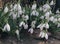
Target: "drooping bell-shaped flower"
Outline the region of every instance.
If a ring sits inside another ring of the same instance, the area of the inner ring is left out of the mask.
[[[60,13],[59,9],[58,11],[57,9],[56,13]]]
[[[35,10],[37,6],[37,4],[36,3],[32,5],[32,10]]]
[[[18,11],[22,10],[21,5],[18,3],[17,5]]]
[[[45,24],[42,23],[36,27],[41,29],[39,30],[43,30],[43,29],[45,26]]]
[[[28,24],[23,25],[24,27],[24,29],[28,29]]]
[[[26,24],[22,21],[22,23],[21,21],[19,25],[20,27],[25,25]]]
[[[34,28],[31,28],[27,31],[30,32],[32,35],[34,30],[32,29]]]
[[[56,17],[53,21],[53,23],[56,23],[58,20]]]
[[[3,31],[8,31],[9,33],[10,29],[10,25],[8,23],[4,26]]]
[[[23,17],[25,18],[24,19],[27,21],[29,18],[29,16],[27,15]]]
[[[45,23],[45,28],[48,29],[49,29],[49,24],[47,23]]]
[[[42,30],[39,35],[39,37],[44,38],[45,36],[45,34]]]
[[[46,41],[48,38],[48,34],[46,32],[45,37]]]
[[[54,5],[54,4],[53,0],[50,2],[50,5]]]
[[[18,40],[20,40],[19,30],[17,29],[15,32],[17,36]]]
[[[54,16],[52,16],[48,19],[51,21],[55,20],[54,19]]]
[[[33,15],[34,16],[38,16],[39,14],[39,12],[35,10],[33,10],[31,14],[31,17]]]
[[[12,15],[13,19],[16,19],[17,17],[17,13],[14,13],[13,11]]]
[[[60,22],[60,18],[58,18],[59,23]]]
[[[44,16],[41,16],[40,19],[44,19]]]
[[[4,8],[4,13],[7,13],[9,10],[7,6]]]
[[[47,3],[43,5],[43,8],[48,9],[50,9],[50,7]]]
[[[16,7],[18,7],[17,4],[14,4],[13,10],[16,11],[17,11],[18,8]]]
[[[38,9],[41,11],[44,9],[41,7]]]

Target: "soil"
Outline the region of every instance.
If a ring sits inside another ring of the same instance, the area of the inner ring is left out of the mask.
[[[51,37],[51,38],[46,41],[43,41],[35,39],[29,36],[27,37],[25,36],[24,38],[24,36],[19,40],[18,41],[16,37],[9,37],[4,39],[0,39],[0,44],[60,44],[60,40],[55,39]]]

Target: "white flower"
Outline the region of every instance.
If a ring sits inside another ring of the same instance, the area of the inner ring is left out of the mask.
[[[17,4],[18,6],[18,11],[22,10],[22,9],[19,3]]]
[[[7,23],[4,27],[3,31],[10,31],[10,25]]]
[[[7,5],[4,10],[4,13],[7,13],[9,9],[8,9]]]
[[[36,21],[32,21],[31,26],[33,28],[35,28]]]
[[[58,18],[59,23],[60,22],[60,18]]]
[[[45,28],[48,29],[49,29],[49,24],[47,23],[45,23]]]
[[[41,11],[44,9],[41,7],[38,9]]]
[[[57,9],[56,13],[60,13],[59,9],[58,11]]]
[[[45,26],[45,24],[42,23],[36,27],[41,29],[39,30],[43,30],[43,29]]]
[[[18,12],[18,16],[16,17],[20,17],[21,14],[22,16],[23,11],[21,10],[19,11]]]
[[[50,9],[49,14],[52,14],[52,11]]]
[[[40,15],[39,14],[36,10],[33,10],[31,14],[31,15],[36,16]]]
[[[20,27],[25,25],[26,24],[22,21],[19,25]]]
[[[29,18],[29,16],[27,14],[24,19],[27,21]]]
[[[17,11],[17,4],[14,4],[13,10],[16,11]]]
[[[14,13],[13,11],[12,15],[13,19],[16,19],[17,17],[17,13]]]
[[[32,10],[35,10],[37,6],[38,5],[34,4],[32,6]]]
[[[46,12],[45,15],[47,17],[49,17],[50,13],[48,12]]]
[[[56,23],[58,20],[56,17],[53,21],[53,23]]]
[[[39,37],[44,38],[45,36],[45,34],[42,30],[39,35]]]
[[[43,8],[48,9],[50,9],[50,6],[46,3],[47,4],[43,5]]]
[[[19,34],[19,30],[16,30],[15,32],[18,36]]]
[[[30,32],[32,35],[34,30],[32,29],[34,28],[31,28],[27,31]]]
[[[19,30],[17,29],[15,32],[17,36],[18,39],[20,40]]]
[[[50,6],[48,4],[44,4],[46,5],[43,5],[43,12],[46,12],[49,8],[50,10]]]
[[[50,5],[54,5],[54,4],[53,0],[50,2]]]
[[[60,23],[58,23],[57,27],[60,27]]]
[[[48,38],[48,34],[46,32],[45,37],[46,41]]]
[[[44,16],[39,17],[42,19],[44,19]]]
[[[12,3],[10,6],[11,10],[13,7]]]
[[[24,27],[24,29],[28,29],[28,24],[25,24]]]
[[[55,20],[54,19],[54,16],[52,16],[48,19],[51,21]]]

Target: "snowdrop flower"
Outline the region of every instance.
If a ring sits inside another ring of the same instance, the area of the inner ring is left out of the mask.
[[[24,27],[24,29],[28,29],[28,24],[25,24]]]
[[[18,35],[19,35],[19,31],[18,29],[14,32]]]
[[[35,10],[37,6],[38,5],[34,4],[32,6],[32,10]]]
[[[18,8],[17,4],[14,4],[13,10],[16,11],[17,11],[17,6]]]
[[[19,3],[17,4],[18,6],[18,11],[22,10],[22,9]]]
[[[13,4],[11,4],[10,6],[11,10],[13,8]]]
[[[32,35],[34,30],[32,29],[34,28],[31,28],[27,31],[30,32]]]
[[[48,38],[48,34],[46,32],[45,37],[46,41]]]
[[[46,27],[44,28],[49,29],[49,25],[46,21],[45,26]]]
[[[49,14],[52,14],[52,11],[50,9]]]
[[[12,15],[13,19],[16,19],[17,17],[17,13],[14,13],[13,11]]]
[[[39,17],[42,19],[44,19],[44,16]]]
[[[35,28],[36,21],[32,21],[31,26],[33,28]]]
[[[59,23],[60,22],[60,18],[58,18]]]
[[[50,5],[54,5],[54,4],[53,0],[50,2]]]
[[[7,5],[4,10],[4,13],[7,13],[9,9],[8,9]]]
[[[24,19],[27,21],[29,18],[29,16],[27,14]]]
[[[43,29],[45,26],[45,24],[42,23],[36,27],[41,29],[39,30],[43,30]]]
[[[46,5],[43,5],[43,12],[46,12],[49,8],[50,10],[50,6],[48,4],[44,4]]]
[[[20,41],[19,31],[18,28],[15,32],[17,36],[17,37]]]
[[[38,9],[41,11],[44,9],[41,7]]]
[[[39,14],[36,10],[33,10],[31,14],[31,15],[36,16],[40,15]]]
[[[48,12],[46,12],[45,15],[47,17],[49,17],[50,13]]]
[[[43,8],[48,9],[50,9],[50,6],[46,3],[47,4],[43,5]]]
[[[57,9],[56,13],[60,13],[59,9],[58,11]]]
[[[54,19],[54,16],[52,16],[48,19],[51,21],[55,20]]]
[[[26,24],[22,21],[19,25],[20,27],[25,25]]]
[[[19,11],[18,12],[18,16],[16,17],[20,17],[21,14],[22,16],[23,11],[21,10]]]
[[[56,23],[58,20],[56,17],[53,21],[53,23]]]
[[[4,27],[3,31],[8,31],[9,33],[10,29],[10,25],[7,23]]]
[[[60,23],[58,23],[57,27],[60,27]]]
[[[45,36],[45,34],[42,30],[39,35],[39,37],[44,38]]]

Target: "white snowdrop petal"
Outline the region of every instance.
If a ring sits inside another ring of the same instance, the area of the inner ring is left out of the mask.
[[[32,10],[35,10],[37,6],[38,5],[34,4],[32,6]]]
[[[27,31],[30,32],[32,35],[34,30],[32,29],[34,28],[31,28]]]
[[[19,25],[20,27],[25,25],[26,24],[22,21]]]
[[[46,41],[48,38],[48,34],[46,32],[45,37]]]
[[[47,22],[45,25],[46,30],[47,29],[49,29],[49,24]]]
[[[53,0],[50,2],[50,5],[54,5],[54,4]]]
[[[6,6],[4,10],[4,13],[7,13],[8,11],[8,7]]]
[[[28,29],[28,24],[25,24],[24,27],[24,29]]]
[[[10,31],[10,25],[7,23],[4,27],[3,31]]]

